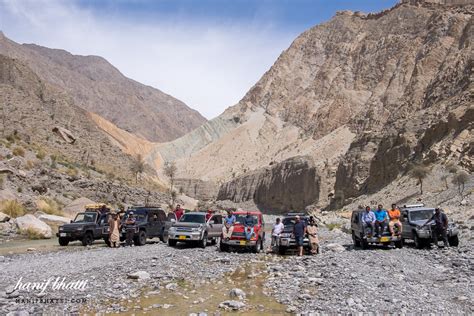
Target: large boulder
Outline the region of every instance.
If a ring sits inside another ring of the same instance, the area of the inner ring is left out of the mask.
[[[0,212],[0,223],[6,222],[10,220],[10,217],[6,214],[2,212]]]
[[[73,201],[69,204],[64,207],[63,211],[66,217],[70,218],[74,218],[75,217],[77,213],[84,211],[85,206],[89,204],[92,204],[97,203],[85,197],[81,197]]]
[[[51,224],[55,224],[60,225],[70,223],[71,220],[68,218],[61,216],[46,214],[45,214],[41,212],[38,212],[34,214],[38,219],[44,222]]]
[[[51,227],[31,214],[28,214],[23,216],[16,218],[16,222],[18,229],[22,232],[30,230],[35,233],[44,238],[48,239],[52,237],[52,231]]]

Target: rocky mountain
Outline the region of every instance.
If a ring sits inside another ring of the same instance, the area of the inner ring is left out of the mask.
[[[139,83],[125,77],[113,66],[103,58],[95,56],[83,56],[73,55],[66,51],[58,49],[53,49],[31,44],[20,45],[8,39],[0,31],[0,54],[21,60],[37,74],[42,81],[65,91],[71,96],[76,105],[88,111],[96,113],[118,126],[118,127],[150,141],[158,141],[163,142],[175,139],[191,131],[207,121],[196,111],[191,109],[182,102],[154,88]]]
[[[472,16],[474,8],[470,1],[452,2],[442,4],[431,1],[405,1],[388,10],[375,14],[348,11],[340,12],[328,22],[314,27],[300,35],[242,100],[219,117],[176,141],[156,146],[151,156],[167,160],[176,160],[179,177],[213,181],[219,184],[218,198],[235,202],[252,201],[267,210],[282,210],[303,205],[283,196],[292,194],[289,186],[307,190],[296,195],[307,205],[341,207],[361,195],[375,193],[401,177],[407,177],[413,165],[423,164],[430,168],[452,162],[469,172],[472,184],[473,158],[473,100],[472,69],[473,43]],[[416,182],[411,180],[411,185],[416,188]],[[273,201],[280,199],[276,208]]]

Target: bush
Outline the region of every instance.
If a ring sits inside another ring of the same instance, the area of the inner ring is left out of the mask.
[[[47,214],[54,215],[62,216],[63,214],[61,207],[57,201],[44,197],[43,197],[38,201],[37,205],[39,210]]]
[[[13,155],[18,156],[24,157],[25,153],[24,149],[21,147],[15,147],[12,152]]]
[[[4,174],[0,174],[0,189],[4,189],[3,188],[5,181],[5,176]]]
[[[331,231],[337,228],[338,229],[340,229],[342,226],[342,224],[338,223],[329,223],[325,225],[327,226],[325,227],[329,228],[327,229]]]
[[[44,235],[31,228],[27,228],[20,231],[20,234],[25,236],[29,239],[34,239],[32,240],[40,239],[44,239],[45,237]]]
[[[26,170],[30,170],[34,168],[36,165],[36,163],[35,162],[31,160],[27,160],[25,167]]]
[[[79,172],[76,168],[72,167],[74,168],[69,168],[66,170],[66,174],[71,177],[75,177],[78,176]]]
[[[36,154],[36,158],[40,160],[43,160],[46,156],[46,152],[44,150],[40,149]]]
[[[21,216],[25,214],[25,209],[23,205],[18,202],[14,200],[6,200],[1,203],[0,208],[1,212],[2,212],[8,215],[12,218],[15,218]]]

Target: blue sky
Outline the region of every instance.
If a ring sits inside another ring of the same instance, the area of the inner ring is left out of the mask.
[[[396,0],[183,0],[69,0],[0,0],[0,29],[11,39],[21,43],[34,43],[48,47],[65,49],[75,54],[103,56],[127,76],[145,84],[153,86],[180,99],[209,118],[215,117],[228,107],[237,103],[300,33],[313,26],[329,19],[339,10],[375,12],[388,8],[396,4]]]

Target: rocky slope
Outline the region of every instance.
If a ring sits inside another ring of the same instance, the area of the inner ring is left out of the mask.
[[[95,56],[83,56],[73,55],[63,50],[46,48],[41,46],[29,44],[20,45],[8,39],[0,31],[0,54],[21,60],[26,64],[44,81],[68,93],[79,107],[98,114],[123,129],[151,141],[169,141],[179,137],[199,126],[206,121],[198,112],[191,109],[182,102],[166,94],[161,91],[126,78],[114,67],[103,58]]]
[[[314,27],[300,35],[278,59],[273,66],[237,105],[230,108],[218,119],[236,125],[219,131],[217,135],[194,138],[189,148],[185,137],[155,150],[170,159],[176,159],[180,177],[215,181],[219,183],[232,182],[221,186],[218,196],[238,200],[244,196],[265,208],[271,208],[271,199],[260,197],[255,183],[259,182],[267,167],[296,156],[308,156],[318,170],[319,187],[310,199],[319,207],[340,207],[359,195],[375,193],[409,171],[412,165],[423,163],[431,168],[452,161],[472,174],[474,168],[472,157],[473,131],[472,43],[473,39],[472,22],[473,5],[444,5],[422,1],[410,1],[380,13],[340,12],[328,22]],[[277,194],[278,183],[267,182],[268,198]]]

